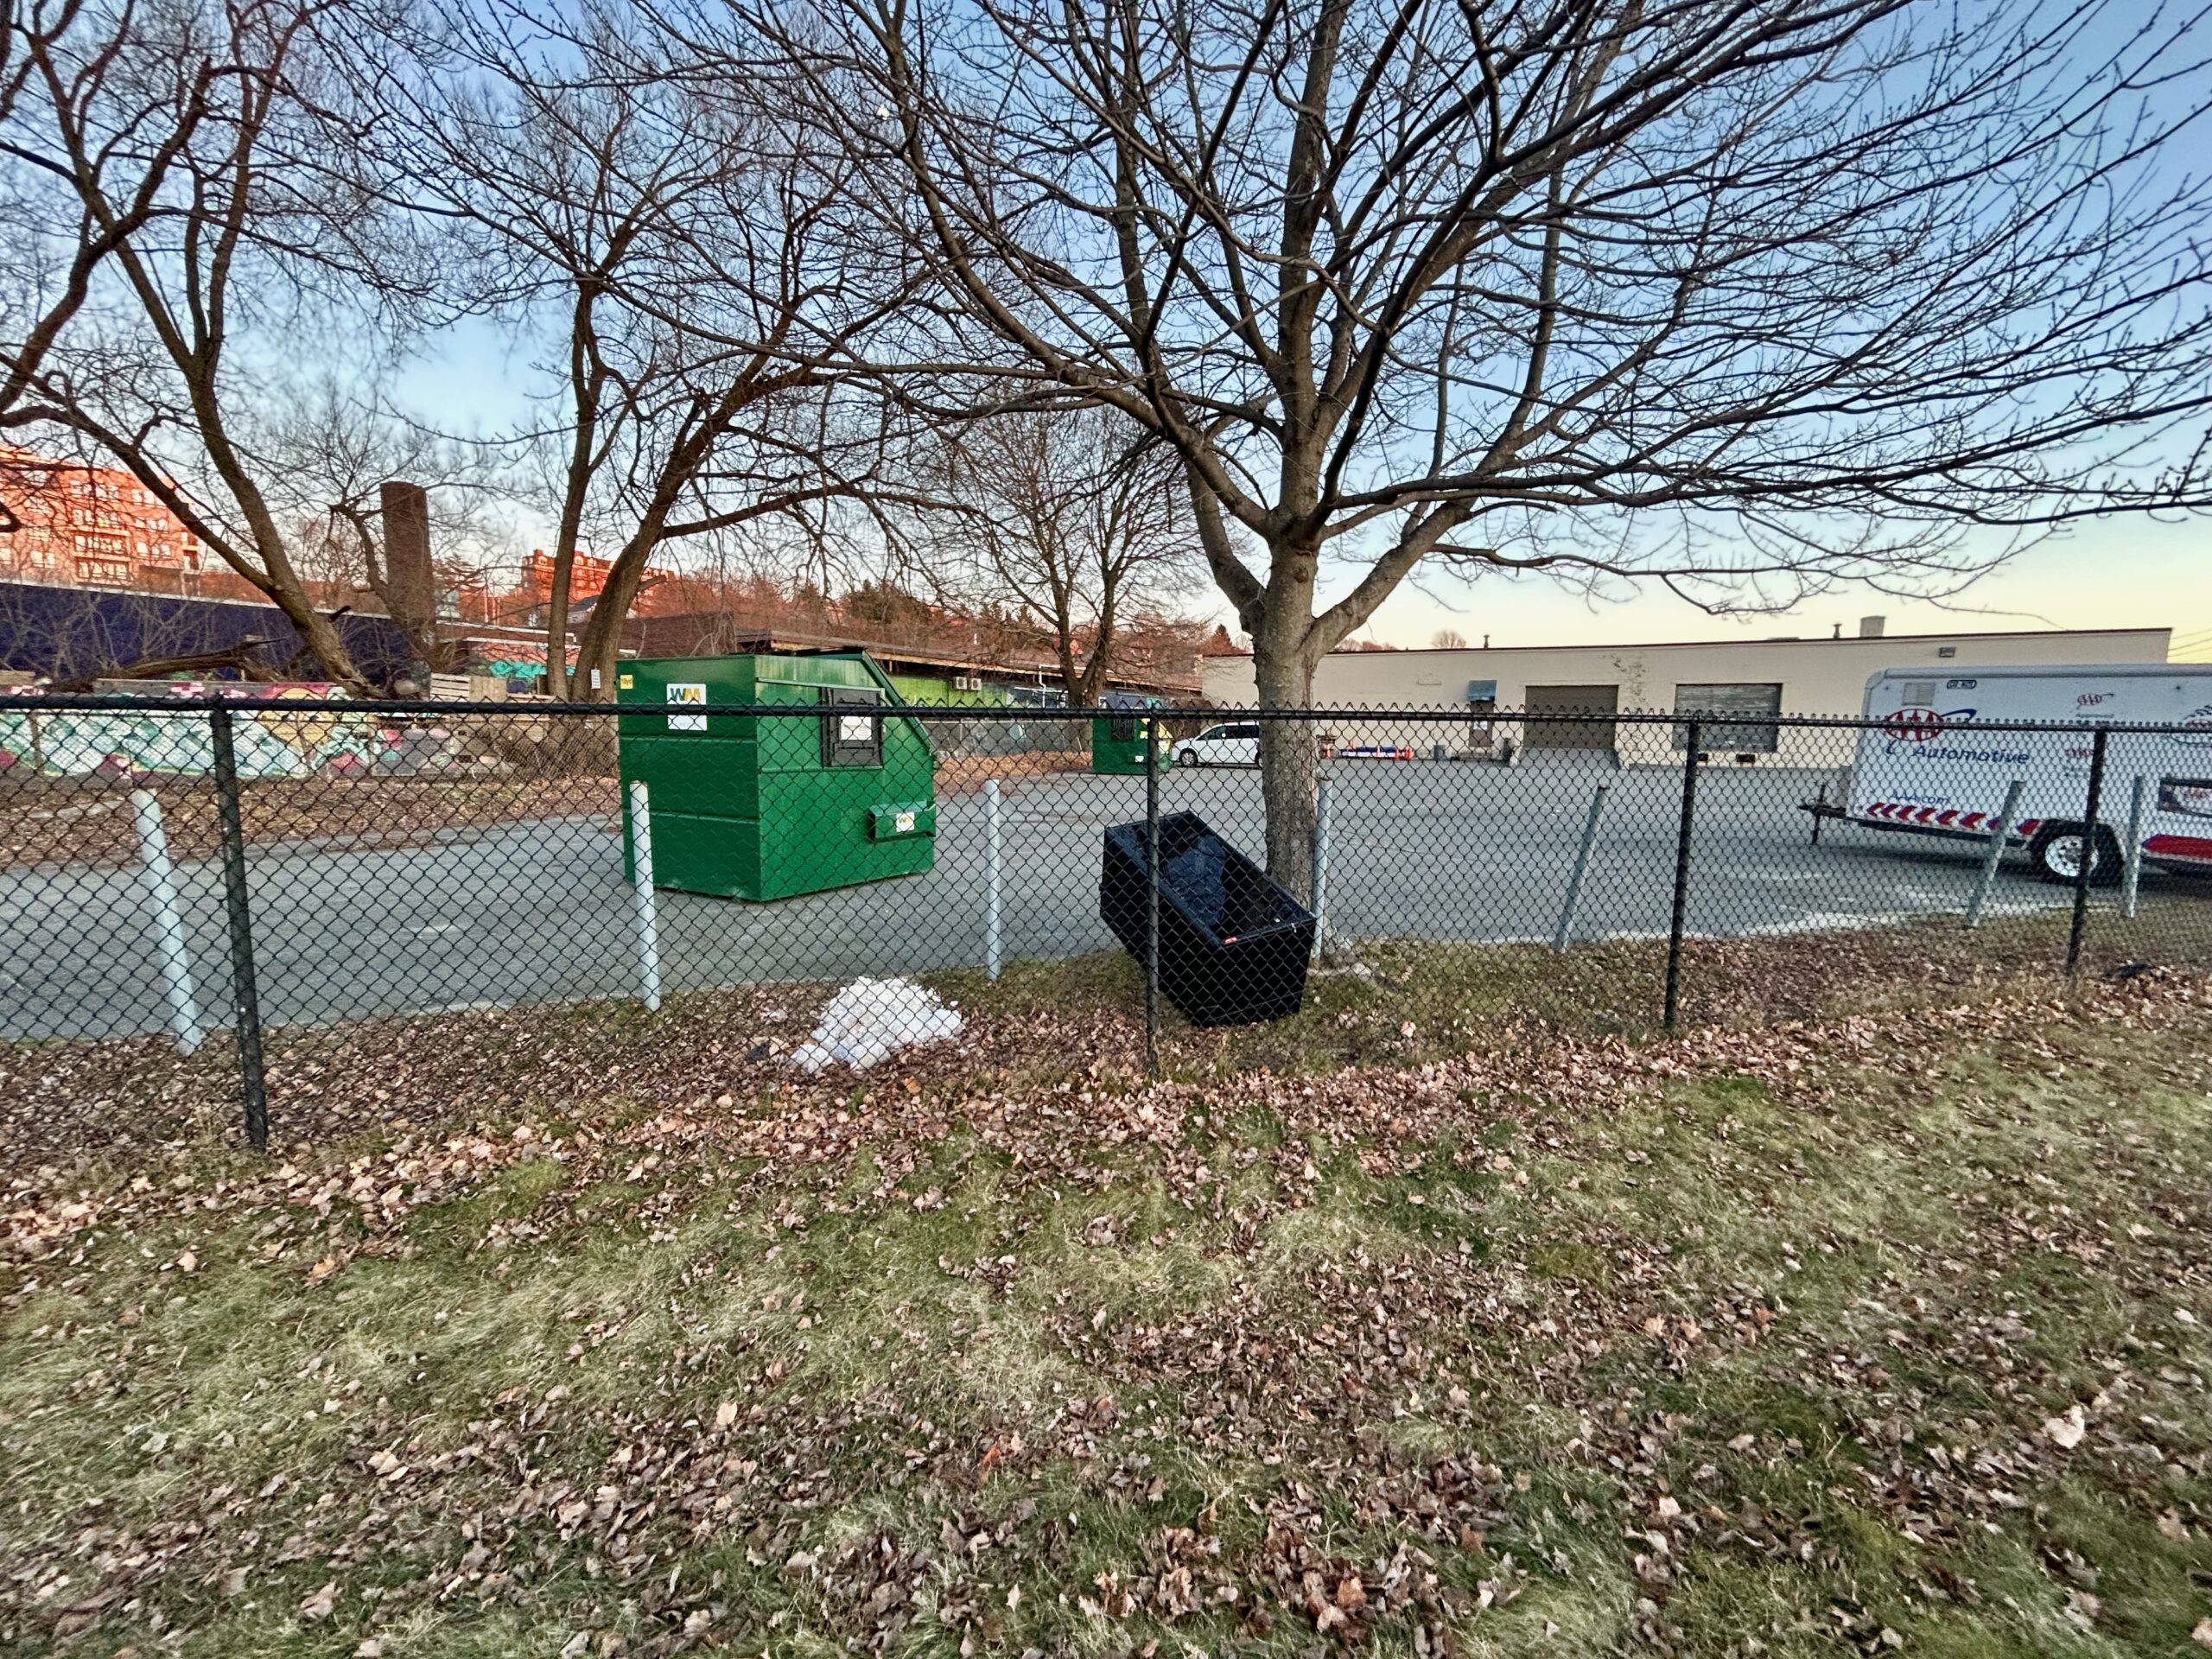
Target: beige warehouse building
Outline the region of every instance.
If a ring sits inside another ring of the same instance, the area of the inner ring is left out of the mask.
[[[1605,715],[1639,711],[1727,717],[1719,732],[1731,759],[1752,763],[1806,764],[1836,747],[1833,733],[1796,734],[1759,721],[1762,715],[1858,716],[1868,678],[1885,669],[1923,666],[1946,677],[1989,666],[2160,663],[2167,660],[2171,628],[1885,634],[1879,618],[1867,618],[1856,636],[1631,645],[1337,652],[1324,658],[1316,677],[1314,702],[1331,709],[1434,710],[1466,715],[1465,725],[1407,721],[1403,733],[1364,722],[1341,734],[1343,742],[1403,742],[1425,750],[1442,742],[1454,753],[1489,759],[1550,747],[1615,751],[1624,760],[1663,760],[1675,728],[1614,725]],[[1251,658],[1241,654],[1208,658],[1203,683],[1208,707],[1251,707],[1255,695]],[[1548,721],[1509,716],[1570,713],[1599,718]]]

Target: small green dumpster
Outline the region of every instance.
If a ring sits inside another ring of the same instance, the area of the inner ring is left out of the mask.
[[[620,764],[625,805],[625,871],[634,875],[627,785],[640,780],[648,787],[656,887],[761,901],[912,874],[933,868],[936,825],[933,747],[920,720],[895,712],[904,702],[882,669],[859,650],[810,653],[628,660],[618,676]],[[720,704],[816,708],[818,717],[725,715],[691,712]]]
[[[1093,719],[1091,771],[1096,774],[1142,775],[1147,768],[1147,748],[1160,748],[1163,766],[1165,736],[1156,720],[1140,712],[1165,707],[1165,699],[1143,694],[1109,692],[1100,698],[1100,707],[1110,712]]]

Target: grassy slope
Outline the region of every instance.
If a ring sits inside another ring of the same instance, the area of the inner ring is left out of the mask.
[[[1179,1080],[1147,1090],[1128,1071],[1126,1030],[1090,1073],[1064,1075],[1067,1012],[1097,988],[1057,975],[995,991],[965,1060],[904,1077],[795,1088],[756,1072],[721,1098],[663,1093],[352,1133],[270,1166],[194,1135],[12,1170],[0,1308],[0,1646],[13,1651],[474,1655],[739,1651],[1306,1653],[1318,1642],[1415,1653],[2185,1653],[2212,1607],[2212,1273],[2211,994],[2203,982],[2152,977],[2065,996],[2044,982],[1991,982],[1946,1009],[1827,1007],[1815,1019],[1738,1020],[1671,1039],[1497,1018],[1469,974],[1458,988],[1332,987],[1262,1056],[1191,1033],[1170,1046]],[[1770,984],[1783,959],[1742,957],[1744,983]]]

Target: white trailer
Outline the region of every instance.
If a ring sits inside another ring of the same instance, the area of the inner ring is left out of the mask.
[[[2120,876],[2132,827],[2141,861],[2179,870],[2212,871],[2212,664],[2113,664],[2109,665],[1981,667],[1950,676],[1922,667],[1881,670],[1867,682],[1863,715],[1878,724],[1862,730],[1842,809],[1834,815],[1871,828],[1986,842],[1998,831],[2012,785],[2021,785],[2005,842],[2026,849],[2038,874],[2070,883],[2088,853],[2092,881],[2108,882]],[[2084,823],[2094,724],[2171,726],[2181,729],[2163,734],[2111,733],[2094,825]],[[2025,732],[1988,731],[1990,722],[2064,722],[2074,730]]]

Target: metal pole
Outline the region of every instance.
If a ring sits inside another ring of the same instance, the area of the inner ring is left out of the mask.
[[[1965,914],[1965,925],[1970,929],[1978,926],[2005,851],[2024,787],[2024,779],[2014,779],[2010,783],[1988,846],[1983,855],[1978,879]]]
[[[200,1016],[191,978],[189,955],[181,921],[177,892],[158,799],[150,791],[141,789],[130,792],[140,853],[154,924],[157,956],[178,1052],[189,1056],[200,1045]]]
[[[2077,969],[2086,925],[2089,886],[2098,846],[2098,821],[2107,746],[2108,730],[2101,725],[2094,732],[2082,833],[2082,848],[2075,876],[2073,907],[2066,957],[2066,972],[2070,977]]]
[[[661,973],[648,789],[644,781],[633,781],[627,786],[632,833],[633,903],[639,963],[641,998],[648,1012],[658,1012],[661,1007]]]
[[[987,823],[986,861],[987,890],[985,920],[985,963],[988,977],[995,982],[1000,976],[1001,966],[1001,794],[999,782],[994,779],[984,783]]]
[[[233,1005],[239,1051],[245,1135],[251,1147],[264,1151],[267,1142],[267,1099],[260,1014],[256,979],[245,855],[231,707],[219,696],[210,702],[210,721],[219,835],[225,874],[226,902],[232,959]]]
[[[1331,780],[1325,773],[1317,780],[1316,812],[1313,849],[1312,910],[1316,921],[1311,957],[1318,961],[1323,955],[1327,928],[1326,908],[1326,880],[1331,840]]]
[[[1681,962],[1685,921],[1702,722],[1694,718],[1687,725],[1684,777],[1678,831],[1664,995],[1664,1027],[1671,1031],[1678,1020]]]
[[[1585,875],[1610,788],[1608,784],[1599,783],[1595,787],[1552,941],[1552,950],[1563,952],[1569,939]]]
[[[2125,919],[2133,920],[2138,915],[2141,855],[2150,779],[2139,773],[2133,779],[2127,835],[2123,860],[2121,914]]]
[[[1149,740],[1146,746],[1147,768],[1147,913],[1145,984],[1146,1065],[1147,1077],[1159,1077],[1158,1038],[1159,1019],[1159,916],[1160,895],[1158,746]]]

